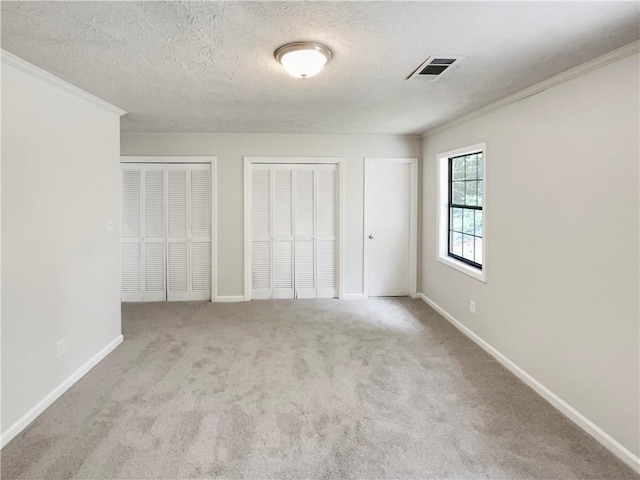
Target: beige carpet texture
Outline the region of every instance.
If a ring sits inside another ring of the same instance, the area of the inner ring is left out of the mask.
[[[225,304],[203,302],[123,304],[123,343],[76,384],[1,451],[1,479],[193,479],[198,478],[311,479],[639,479],[636,474],[420,300],[391,298],[356,301],[324,300],[278,300]]]

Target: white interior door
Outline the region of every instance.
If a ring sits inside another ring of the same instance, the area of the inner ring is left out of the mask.
[[[365,265],[365,293],[369,296],[403,296],[410,294],[410,219],[411,191],[411,163],[381,159],[367,159],[365,169],[365,248],[366,252]]]

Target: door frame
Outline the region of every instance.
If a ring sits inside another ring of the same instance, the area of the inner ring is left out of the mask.
[[[338,298],[343,298],[343,237],[344,181],[343,157],[291,157],[281,156],[277,157],[265,156],[244,156],[244,163],[244,279],[244,301],[252,300],[251,287],[251,207],[252,203],[251,190],[251,168],[253,164],[336,164],[338,173],[337,177],[338,207],[337,236],[337,284]]]
[[[376,157],[364,157],[364,168],[363,181],[364,185],[363,220],[363,297],[368,298],[367,240],[368,235],[367,214],[367,201],[370,194],[367,179],[367,175],[373,163],[390,163],[409,164],[410,168],[409,205],[409,296],[413,298],[417,298],[417,256],[418,210],[418,158]]]
[[[217,285],[218,284],[217,277],[218,264],[217,253],[217,197],[218,193],[217,182],[217,157],[213,156],[120,156],[120,164],[134,164],[139,163],[150,164],[210,164],[211,206],[210,204],[211,218],[211,252],[210,256],[211,260],[211,302],[218,302]],[[120,200],[122,203],[122,194],[120,194]]]

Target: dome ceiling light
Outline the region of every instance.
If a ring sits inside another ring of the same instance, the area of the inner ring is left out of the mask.
[[[305,79],[313,76],[320,72],[325,65],[332,57],[332,53],[330,49],[323,45],[317,43],[303,42],[294,42],[282,46],[275,50],[274,56],[289,74],[297,78]]]

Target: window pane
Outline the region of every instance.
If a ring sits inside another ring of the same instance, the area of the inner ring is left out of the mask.
[[[462,234],[454,232],[452,232],[451,235],[450,251],[454,254],[460,256],[462,256]]]
[[[474,229],[475,219],[475,210],[465,209],[463,211],[462,232],[464,233],[473,235],[475,231]]]
[[[481,265],[482,265],[482,238],[475,237],[475,262]]]
[[[466,157],[466,180],[472,180],[477,179],[477,155],[473,154],[475,155],[470,155]]]
[[[459,208],[454,208],[450,210],[452,210],[451,217],[451,230],[457,231],[460,232],[462,231],[462,220],[463,210]]]
[[[465,182],[453,182],[453,191],[452,200],[454,204],[465,204]]]
[[[448,234],[449,254],[469,262],[477,266],[482,265],[484,227],[483,200],[483,168],[484,160],[482,152],[475,152],[457,157],[450,157],[448,161],[449,175],[449,205]],[[461,208],[454,207],[450,205],[456,205]]]
[[[465,205],[473,206],[477,205],[477,197],[476,193],[477,181],[467,181],[465,188],[466,193],[465,200]]]
[[[460,158],[455,158],[450,161],[453,163],[452,168],[452,174],[453,180],[463,180],[465,175],[465,164],[464,157],[458,157]]]
[[[474,261],[474,237],[470,235],[463,235],[463,252],[462,257],[470,261]]]
[[[483,212],[481,211],[476,210],[475,213],[475,235],[478,236],[483,236]]]

